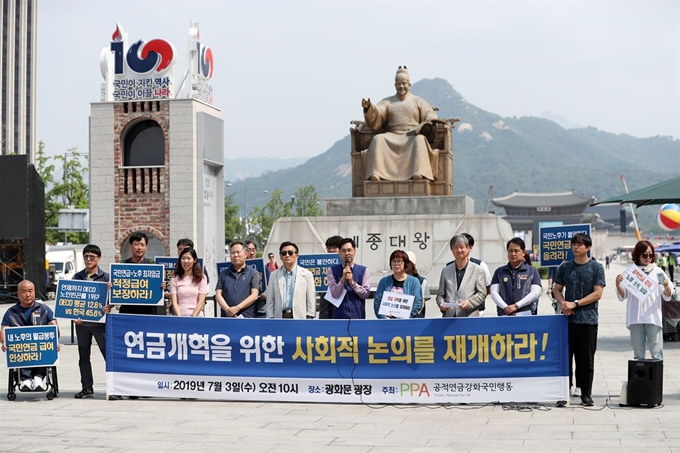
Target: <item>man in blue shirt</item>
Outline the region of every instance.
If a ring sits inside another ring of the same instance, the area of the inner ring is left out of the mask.
[[[564,263],[559,268],[555,277],[554,298],[560,305],[562,313],[568,316],[569,324],[568,334],[569,338],[569,366],[570,388],[572,384],[572,359],[575,363],[575,369],[576,387],[581,388],[581,399],[584,406],[594,406],[591,395],[594,372],[594,356],[596,351],[598,327],[598,304],[606,284],[604,268],[601,264],[589,258],[588,254],[592,246],[592,239],[586,233],[578,233],[571,239],[572,251],[575,259]]]
[[[0,345],[3,352],[6,352],[5,339],[5,327],[18,327],[40,325],[57,325],[52,310],[46,305],[35,300],[35,286],[30,280],[22,280],[18,286],[18,294],[19,302],[7,310],[1,322],[2,329],[0,331]],[[47,371],[45,367],[38,367],[34,368],[20,368],[20,390],[25,391],[35,390],[38,391],[46,391],[46,385],[44,381]]]
[[[253,318],[255,314],[253,304],[258,298],[260,286],[260,275],[256,270],[246,265],[247,250],[243,242],[238,241],[233,243],[230,248],[230,256],[232,265],[226,269],[219,275],[216,290],[215,298],[221,309],[221,317],[234,317]]]

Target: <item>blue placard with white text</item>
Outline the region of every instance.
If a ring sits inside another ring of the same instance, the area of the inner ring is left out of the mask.
[[[7,364],[7,368],[26,368],[52,366],[57,364],[58,360],[58,333],[56,325],[45,325],[41,326],[11,327],[5,327],[5,340]]]
[[[341,257],[337,254],[330,253],[328,254],[313,254],[299,255],[298,257],[297,264],[311,271],[314,277],[314,280],[316,292],[326,292],[328,289],[327,269],[332,266],[342,264]]]
[[[591,236],[591,228],[590,224],[579,224],[575,225],[548,226],[539,228],[540,264],[543,267],[554,267],[558,266],[564,261],[574,260],[574,256],[571,247],[571,240],[574,235],[578,233],[585,233]]]
[[[245,260],[246,265],[256,270],[260,275],[260,284],[259,295],[266,291],[268,280],[268,273],[265,272],[265,268],[264,264],[263,259],[259,258]],[[231,262],[222,262],[217,264],[217,272],[218,278],[222,271],[233,266]]]
[[[84,280],[59,280],[57,286],[56,298],[54,316],[57,318],[76,319],[80,319],[84,321],[101,322],[105,322],[105,314],[102,308],[106,305],[108,292],[107,283]]]
[[[110,274],[112,286],[111,292],[110,303],[116,305],[159,305],[163,303],[163,295],[162,284],[164,280],[164,267],[159,264],[132,264],[112,263],[110,267]]]
[[[568,399],[568,353],[567,318],[561,315],[545,316],[386,320],[302,320],[206,318],[112,315],[107,320],[106,349],[107,392],[111,394],[147,396],[240,400],[375,403],[417,403],[515,401],[559,401]]]

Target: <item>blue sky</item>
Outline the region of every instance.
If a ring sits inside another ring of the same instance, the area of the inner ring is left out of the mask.
[[[117,20],[125,27],[131,42],[161,38],[172,42],[180,55],[185,53],[190,18],[200,25],[202,42],[214,51],[214,104],[224,112],[226,157],[310,157],[320,154],[348,133],[350,120],[361,118],[361,97],[377,100],[393,94],[393,76],[398,65],[408,65],[413,83],[424,78],[444,78],[473,105],[504,116],[538,116],[546,110],[577,124],[640,137],[660,135],[680,136],[680,1],[565,0],[561,1],[321,1],[157,1],[41,0],[39,13],[38,138],[45,141],[48,154],[62,153],[72,146],[85,153],[88,148],[88,119],[91,102],[99,102],[101,78],[99,66],[99,51],[108,45]]]

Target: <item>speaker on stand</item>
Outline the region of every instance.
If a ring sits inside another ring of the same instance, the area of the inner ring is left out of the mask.
[[[626,404],[630,406],[636,406],[645,405],[650,408],[661,404],[663,395],[663,361],[659,360],[653,360],[644,359],[640,360],[630,360],[628,363],[628,379]]]

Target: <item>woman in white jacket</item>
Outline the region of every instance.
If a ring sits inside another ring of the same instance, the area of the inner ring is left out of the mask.
[[[645,359],[646,346],[649,349],[652,359],[663,360],[662,315],[662,299],[666,301],[670,300],[673,289],[673,285],[666,273],[656,264],[654,246],[650,241],[642,240],[637,243],[633,250],[632,255],[633,262],[645,272],[650,278],[659,283],[658,287],[645,298],[641,300],[622,286],[623,275],[619,274],[616,278],[616,290],[617,296],[620,301],[627,299],[626,324],[630,332],[631,342],[634,354],[634,359]]]

